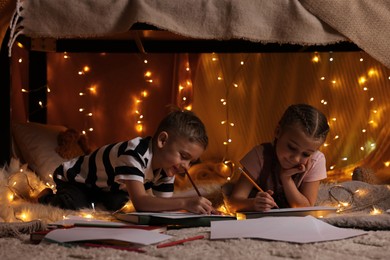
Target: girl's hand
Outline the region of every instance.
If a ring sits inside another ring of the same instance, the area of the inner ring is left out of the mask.
[[[300,164],[292,168],[288,169],[282,169],[281,174],[282,177],[291,177],[296,174],[299,173],[305,172],[306,170],[310,168],[312,164],[312,160],[308,159],[310,160],[307,160],[306,164]]]
[[[258,192],[254,200],[254,210],[257,211],[267,211],[275,207],[278,208],[278,206],[275,202],[273,198],[272,199],[273,191],[271,190],[266,191],[268,192]]]
[[[207,199],[203,197],[191,197],[185,199],[185,209],[188,211],[199,214],[207,214],[207,215],[211,214],[214,210],[213,206],[212,208],[212,203]]]

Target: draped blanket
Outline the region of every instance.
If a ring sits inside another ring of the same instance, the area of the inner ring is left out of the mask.
[[[267,43],[271,42],[307,45],[323,45],[345,41],[352,41],[365,51],[388,67],[390,67],[390,46],[387,42],[390,37],[390,6],[386,0],[367,1],[327,0],[276,0],[272,1],[264,0],[173,0],[169,1],[147,0],[97,0],[93,1],[49,0],[40,0],[28,1],[18,0],[17,9],[11,24],[11,46],[18,34],[36,37],[70,38],[103,36],[127,31],[136,23],[145,23],[181,35],[201,39],[216,39],[220,40],[237,39],[246,39],[254,42]]]

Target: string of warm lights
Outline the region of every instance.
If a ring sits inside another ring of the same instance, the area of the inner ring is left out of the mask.
[[[379,77],[380,75],[377,69],[370,67],[368,69],[364,62],[364,58],[362,57],[358,60],[361,66],[360,71],[367,71],[357,77],[357,87],[363,91],[367,95],[366,102],[361,105],[368,107],[371,112],[368,116],[369,117],[361,128],[362,137],[355,144],[362,153],[360,159],[364,158],[369,154],[374,151],[376,147],[376,143],[374,139],[375,131],[382,123],[380,119],[380,111],[374,107],[378,105],[375,101],[376,99],[374,95],[370,93],[370,89],[369,85],[374,79]],[[325,54],[320,55],[319,53],[315,52],[312,56],[312,63],[320,66],[321,61],[328,62],[328,71],[319,77],[320,82],[325,83],[326,89],[332,90],[332,89],[344,87],[341,79],[336,77],[336,69],[333,67],[337,61],[332,52],[329,53],[328,59],[324,58]],[[346,130],[337,124],[346,119],[342,118],[338,118],[331,113],[329,108],[335,105],[328,102],[327,98],[323,98],[320,102],[323,106],[329,119],[329,125],[331,126],[332,134],[322,148],[326,150],[328,146],[333,146],[333,149],[337,149],[338,145],[341,145],[346,136],[341,135],[340,130]],[[337,161],[330,161],[329,171],[335,170],[337,168],[341,169],[347,165],[353,164],[353,162],[348,162],[350,158],[346,154]],[[331,93],[323,92],[327,95],[331,95]],[[339,110],[339,117],[343,115]],[[346,174],[348,175],[352,175],[352,171]],[[354,162],[359,161],[355,157]]]
[[[150,90],[149,86],[151,86],[153,82],[153,74],[151,70],[147,68],[149,63],[148,59],[144,58],[143,60],[144,68],[143,77],[144,75],[145,84],[143,87],[143,89],[140,94],[136,97],[135,98],[135,103],[134,114],[136,122],[135,127],[136,132],[142,135],[143,135],[145,128],[145,116],[144,116],[142,104],[145,99],[149,96],[149,92]]]
[[[84,91],[80,91],[79,94],[79,98],[83,98],[83,102],[80,102],[86,106],[84,107],[79,107],[78,110],[81,114],[83,119],[84,124],[84,128],[82,132],[85,136],[88,132],[92,132],[94,131],[93,124],[93,114],[90,107],[91,105],[92,96],[96,96],[97,94],[97,89],[96,85],[88,83],[90,81],[88,76],[91,71],[91,67],[89,65],[85,65],[76,73],[79,75],[84,78],[86,87]],[[63,56],[65,60],[72,58],[67,53],[63,53],[65,54]]]
[[[335,202],[334,206],[338,208],[338,213],[345,213],[349,212],[360,211],[371,208],[370,215],[378,215],[383,213],[383,211],[378,205],[383,202],[390,199],[388,196],[385,196],[380,198],[376,198],[367,202],[363,205],[355,205],[356,197],[361,197],[369,195],[368,192],[362,189],[357,189],[354,191],[348,188],[341,185],[336,185],[329,188],[328,191],[329,196],[329,200]],[[388,188],[390,189],[389,185]]]
[[[221,125],[225,125],[225,132],[226,138],[224,142],[225,150],[225,155],[223,161],[230,162],[229,157],[229,144],[233,141],[230,134],[230,128],[235,126],[235,124],[230,118],[230,111],[229,107],[231,102],[230,101],[230,96],[232,86],[234,89],[240,87],[236,82],[238,74],[244,69],[244,65],[245,65],[250,56],[248,54],[245,58],[240,61],[236,69],[232,74],[223,70],[223,67],[221,63],[218,63],[219,67],[220,75],[217,76],[217,80],[223,84],[225,91],[224,96],[220,100],[221,104],[225,107],[225,117],[223,121],[221,121]],[[213,62],[219,61],[217,56],[214,52],[211,58]],[[228,79],[228,75],[232,75],[231,78]]]
[[[178,73],[179,79],[178,90],[177,101],[177,105],[180,109],[185,110],[192,110],[192,102],[193,88],[191,76],[191,70],[188,57],[188,54],[183,54],[179,56],[181,57],[181,59],[179,63],[179,68]]]

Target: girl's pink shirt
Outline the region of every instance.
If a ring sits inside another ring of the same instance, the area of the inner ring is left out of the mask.
[[[311,156],[310,160],[312,160],[312,164],[310,168],[306,170],[302,178],[298,184],[298,188],[302,182],[309,182],[318,181],[327,178],[326,164],[326,160],[324,154],[319,151],[315,151]],[[240,162],[243,167],[247,169],[247,170],[252,176],[256,180],[258,180],[261,170],[264,164],[263,147],[262,145],[257,145],[251,150],[242,158]]]

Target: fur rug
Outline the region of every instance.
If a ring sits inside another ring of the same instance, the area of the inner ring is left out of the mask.
[[[200,228],[190,228],[175,230],[167,230],[168,234],[174,236],[173,240],[199,235],[204,235],[205,239],[197,240],[185,243],[174,247],[158,248],[154,245],[144,247],[145,253],[140,253],[104,248],[95,248],[67,247],[56,244],[41,243],[36,246],[27,242],[28,236],[22,241],[15,238],[0,238],[0,259],[7,260],[16,259],[24,259],[27,255],[30,260],[41,259],[103,259],[107,260],[122,259],[135,259],[139,260],[148,259],[186,259],[190,260],[194,259],[233,259],[237,260],[264,259],[319,259],[323,260],[346,259],[362,260],[377,259],[388,259],[390,252],[390,231],[370,231],[365,235],[342,240],[317,243],[301,244],[253,239],[208,240],[210,229],[206,227]]]
[[[80,215],[93,213],[95,218],[108,220],[112,218],[109,212],[98,209],[92,213],[90,208],[83,211],[74,212],[37,204],[27,201],[31,191],[45,185],[28,172],[27,168],[16,161],[8,167],[3,168],[0,175],[0,259],[20,259],[28,255],[29,259],[133,259],[202,259],[207,258],[246,259],[332,259],[336,258],[353,259],[386,259],[390,254],[390,214],[385,212],[390,206],[390,188],[385,185],[374,185],[358,181],[345,182],[338,184],[321,184],[317,205],[327,205],[335,206],[343,203],[343,210],[338,214],[322,219],[324,221],[335,226],[370,230],[367,235],[342,240],[317,243],[301,244],[253,239],[209,240],[210,228],[206,227],[168,230],[167,234],[174,236],[173,240],[189,237],[201,234],[205,236],[205,239],[189,242],[174,248],[170,247],[159,249],[154,245],[144,247],[145,253],[140,253],[104,248],[65,247],[60,245],[43,242],[37,245],[31,244],[29,240],[29,232],[45,229],[47,223],[59,220],[68,215]],[[203,164],[194,169],[194,181],[199,185],[201,192],[213,200],[214,205],[224,205],[223,197],[220,186],[226,182],[226,175],[231,173],[219,164]],[[177,184],[179,194],[190,194],[194,192],[184,175],[179,177]],[[14,191],[18,190],[20,196],[9,202],[10,187]],[[379,210],[383,214],[371,215]],[[34,216],[34,219],[29,219],[25,216]],[[25,181],[20,183],[16,177]],[[30,177],[28,184],[26,176]]]

